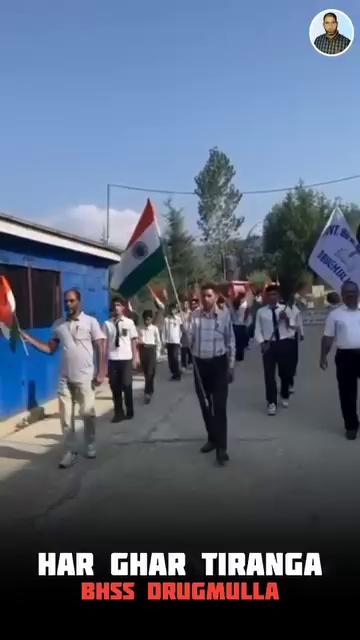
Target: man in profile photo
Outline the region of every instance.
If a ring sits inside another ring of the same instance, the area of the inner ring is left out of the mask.
[[[340,53],[347,49],[351,42],[348,38],[339,33],[338,28],[338,20],[335,13],[329,12],[324,15],[323,24],[326,33],[319,36],[315,39],[314,45],[317,49],[324,54],[335,55]]]

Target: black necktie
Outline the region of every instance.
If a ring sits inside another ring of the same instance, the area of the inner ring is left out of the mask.
[[[276,341],[279,341],[280,339],[280,335],[278,326],[278,322],[276,314],[276,309],[274,308],[272,308],[272,316],[274,331],[273,330],[273,335]]]
[[[115,325],[116,329],[115,346],[117,349],[120,345],[120,334],[119,327],[120,321],[116,321]]]

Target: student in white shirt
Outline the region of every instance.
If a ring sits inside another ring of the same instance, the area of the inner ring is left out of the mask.
[[[295,297],[291,296],[287,303],[287,308],[291,311],[293,318],[293,322],[295,326],[295,335],[293,340],[292,349],[292,358],[291,371],[290,384],[289,391],[291,396],[294,392],[294,386],[297,369],[299,358],[299,341],[304,341],[304,329],[301,311],[295,302]]]
[[[328,306],[330,311],[340,306],[341,304],[341,299],[339,295],[336,291],[332,291],[327,294],[326,298],[326,302]]]
[[[230,311],[233,327],[235,337],[236,349],[236,361],[240,362],[244,360],[244,354],[247,343],[247,328],[248,306],[244,291],[238,294],[238,295],[233,301],[230,307]]]
[[[144,396],[145,404],[149,404],[154,393],[154,382],[156,371],[156,364],[160,357],[161,349],[161,343],[160,334],[158,328],[153,322],[153,313],[150,309],[143,312],[143,320],[144,326],[139,331],[139,350],[141,366],[144,374],[145,380]]]
[[[357,412],[357,381],[360,376],[360,320],[359,299],[359,288],[357,284],[351,281],[346,281],[341,289],[343,304],[329,313],[326,322],[321,347],[320,367],[324,370],[328,367],[328,355],[335,341],[337,349],[335,359],[337,378],[341,409],[344,421],[346,438],[353,441],[356,437],[359,426],[359,420]]]
[[[289,401],[289,392],[292,370],[291,365],[293,340],[295,336],[295,326],[293,316],[289,308],[279,302],[279,288],[275,285],[269,285],[266,289],[267,304],[259,309],[256,316],[255,339],[261,346],[265,378],[266,396],[268,407],[268,415],[274,416],[277,412],[278,394],[276,379],[276,368],[281,382],[280,393],[283,407],[288,407]]]
[[[172,375],[172,380],[181,380],[180,359],[180,348],[182,332],[182,321],[180,317],[177,313],[177,308],[176,304],[169,305],[168,313],[164,320],[162,332],[162,340],[166,347],[167,351],[169,368]]]
[[[108,367],[109,382],[113,396],[114,408],[114,416],[112,422],[119,422],[125,419],[132,419],[134,416],[133,399],[132,378],[132,370],[138,368],[139,362],[137,347],[137,343],[138,333],[133,320],[124,316],[126,307],[120,299],[114,299],[112,306],[112,318],[105,322],[103,329],[107,339]],[[126,416],[124,412],[123,400],[123,393],[125,402]]]

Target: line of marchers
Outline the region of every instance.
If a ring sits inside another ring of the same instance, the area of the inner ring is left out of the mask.
[[[200,554],[204,564],[204,575],[209,576],[301,576],[322,576],[320,553],[304,553],[300,552],[276,553],[206,553]],[[186,576],[186,553],[111,553],[111,576],[142,576],[146,577],[161,576]],[[94,553],[38,553],[38,576],[94,576]]]

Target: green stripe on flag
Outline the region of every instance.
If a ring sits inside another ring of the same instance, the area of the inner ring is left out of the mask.
[[[162,247],[161,246],[154,252],[135,269],[130,273],[121,285],[118,291],[123,297],[127,299],[133,296],[153,278],[166,268],[165,258]]]

